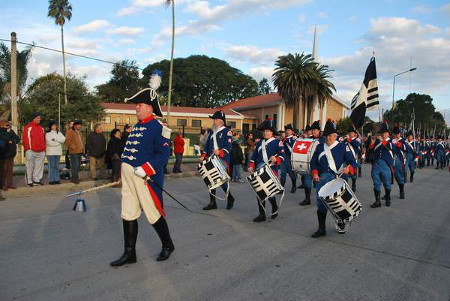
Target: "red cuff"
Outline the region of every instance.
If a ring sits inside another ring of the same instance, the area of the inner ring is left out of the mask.
[[[355,171],[352,165],[349,165],[348,167],[351,175],[352,175],[356,172]]]
[[[383,146],[386,146],[387,142],[388,141],[382,141]]]
[[[318,175],[318,170],[312,170],[311,172],[313,176],[316,175]]]
[[[224,150],[222,149],[220,149],[219,153],[219,157],[222,158],[224,157]]]
[[[397,145],[398,148],[401,148],[402,145],[401,142],[398,142]]]
[[[352,140],[352,138],[348,138],[348,139],[349,144]]]
[[[278,155],[276,158],[277,160],[276,164],[279,166],[281,165],[281,159]]]
[[[254,162],[250,162],[249,165],[249,167],[254,169],[255,167],[255,163]]]
[[[206,153],[202,153],[204,154],[201,154],[201,157],[204,159],[208,158],[207,157]]]
[[[371,149],[373,149],[375,145],[376,144],[370,144],[369,147]]]
[[[147,162],[140,166],[144,169],[145,173],[146,171],[147,176],[151,176],[157,173],[155,172],[154,168],[151,165],[151,164]]]

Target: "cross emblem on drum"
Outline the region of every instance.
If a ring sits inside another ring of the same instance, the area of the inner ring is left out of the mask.
[[[305,154],[307,153],[310,147],[312,142],[310,141],[298,141],[294,144],[293,151],[294,153]]]

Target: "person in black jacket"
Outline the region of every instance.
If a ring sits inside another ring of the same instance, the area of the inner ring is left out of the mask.
[[[233,168],[232,181],[237,182],[243,183],[244,182],[242,178],[241,171],[241,166],[244,158],[243,157],[243,153],[240,144],[241,144],[240,135],[237,133],[235,133],[233,139],[231,154],[231,162],[233,166]]]
[[[6,191],[9,189],[17,189],[13,184],[13,174],[14,158],[17,153],[17,145],[20,141],[20,139],[14,131],[12,130],[9,122],[4,123],[4,121],[0,124],[5,124],[4,128],[0,129],[4,133],[6,140],[6,147],[4,155],[5,164],[4,179],[3,186],[0,187],[1,188]]]
[[[104,136],[102,127],[99,123],[94,126],[94,132],[90,133],[87,139],[87,149],[89,157],[90,168],[91,176],[93,180],[97,180],[96,171],[96,165],[98,164],[101,173],[101,177],[106,180],[107,174],[105,166],[106,141]]]
[[[120,179],[121,163],[121,157],[123,150],[123,146],[122,142],[120,138],[121,137],[120,132],[118,129],[111,130],[110,139],[107,146],[107,161],[109,166],[112,170],[112,182],[116,182]]]

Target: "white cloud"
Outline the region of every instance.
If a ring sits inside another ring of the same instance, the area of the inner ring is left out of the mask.
[[[187,25],[181,26],[176,27],[176,32],[175,30],[176,37],[185,36],[190,36],[199,34],[203,34],[219,30],[222,28],[218,25],[212,24],[206,24],[198,21],[194,21],[190,20]],[[159,46],[171,40],[172,34],[172,26],[167,26],[162,28],[160,32],[156,35],[154,37],[151,44],[155,47]]]
[[[351,22],[356,22],[358,20],[358,16],[351,16],[347,19]]]
[[[74,27],[71,30],[74,35],[80,35],[82,34],[95,32],[99,30],[99,29],[106,28],[110,26],[109,22],[105,20],[95,20],[91,22],[86,24]]]
[[[433,9],[432,8],[432,7],[425,5],[417,5],[413,7],[412,10],[413,13],[431,13]]]
[[[125,39],[121,39],[116,43],[119,45],[130,45],[135,44],[135,40],[128,38],[123,38]]]
[[[440,11],[446,15],[450,17],[450,3],[448,3],[439,8],[439,12]]]
[[[166,1],[167,0],[133,0],[130,6],[121,9],[117,12],[117,16],[124,16],[132,14],[136,14],[143,11],[147,8],[160,7],[165,7]],[[194,1],[196,0],[175,0],[177,6],[184,3]]]
[[[127,36],[133,36],[138,35],[144,32],[144,28],[140,27],[134,27],[122,26],[110,30],[108,31],[111,35],[112,34]]]
[[[278,57],[286,53],[276,48],[267,48],[261,49],[255,46],[248,46],[232,45],[225,48],[226,55],[234,60],[243,62],[246,61],[256,64],[269,63],[274,63]]]
[[[259,81],[263,78],[267,78],[270,84],[271,82],[272,84],[272,75],[274,72],[274,68],[272,67],[264,66],[260,66],[258,67],[254,67],[249,69],[248,73],[256,80]]]

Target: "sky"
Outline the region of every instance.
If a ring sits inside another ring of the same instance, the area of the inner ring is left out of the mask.
[[[393,93],[393,76],[412,67],[418,70],[401,75],[396,78],[395,99],[405,98],[408,93],[413,92],[432,95],[436,107],[450,124],[450,1],[380,0],[376,1],[348,0],[209,0],[176,0],[176,34],[175,57],[187,57],[194,54],[201,54],[225,60],[233,66],[252,76],[258,81],[264,77],[271,78],[277,57],[289,53],[312,53],[314,27],[317,28],[318,61],[334,70],[331,81],[336,85],[336,95],[348,103],[360,88],[366,68],[374,52],[376,57],[381,108],[387,109],[391,108]],[[156,61],[170,58],[172,10],[166,7],[163,0],[71,0],[73,18],[64,25],[66,51],[112,61],[135,60],[141,69]],[[16,32],[19,42],[32,42],[45,47],[61,49],[60,28],[47,16],[48,2],[43,0],[0,1],[0,39],[9,39],[12,31]],[[78,75],[85,75],[90,88],[109,80],[112,65],[95,61],[67,56],[67,70]],[[62,72],[62,61],[61,54],[35,48],[29,67],[29,81],[51,72]],[[372,117],[380,115],[376,111],[367,114]]]

